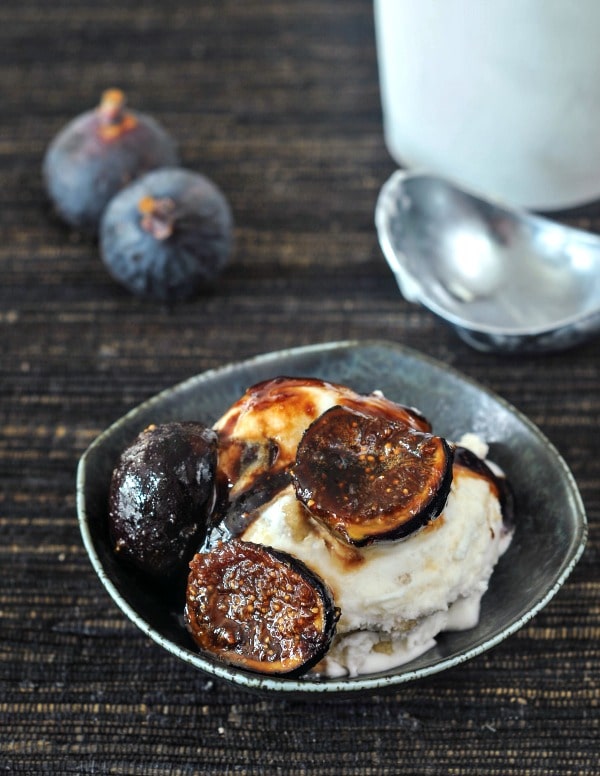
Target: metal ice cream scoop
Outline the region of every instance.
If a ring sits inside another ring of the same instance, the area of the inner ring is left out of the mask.
[[[475,348],[486,351],[529,351],[558,350],[572,346],[600,331],[600,237],[527,212],[486,201],[433,175],[398,171],[383,185],[376,206],[375,219],[380,245],[405,299],[419,303],[452,325],[463,340]]]

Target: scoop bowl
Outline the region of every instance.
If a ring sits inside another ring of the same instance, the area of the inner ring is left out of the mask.
[[[465,342],[481,351],[530,352],[560,350],[571,347],[600,332],[600,238],[594,234],[558,223],[546,218],[484,200],[434,175],[396,171],[383,186],[375,208],[375,223],[381,248],[403,295],[410,302],[419,303],[450,324]]]

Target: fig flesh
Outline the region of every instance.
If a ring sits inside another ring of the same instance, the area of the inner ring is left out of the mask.
[[[368,415],[348,407],[335,406],[325,412],[308,427],[299,445],[292,476],[297,497],[317,520],[351,545],[362,546],[376,541],[401,539],[408,536],[439,515],[445,504],[451,487],[453,450],[442,437],[420,431],[380,415]]]
[[[200,649],[227,663],[250,671],[273,675],[300,675],[318,662],[328,650],[339,616],[330,591],[319,577],[298,560],[289,555],[258,544],[234,539],[217,545],[209,553],[197,553],[191,561],[186,597],[185,617],[191,636]]]

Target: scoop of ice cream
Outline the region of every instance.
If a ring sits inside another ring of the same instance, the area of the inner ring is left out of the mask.
[[[254,386],[213,426],[219,435],[219,473],[228,484],[229,512],[223,523],[235,513],[228,530],[243,540],[272,547],[298,558],[328,585],[341,612],[336,635],[327,655],[315,669],[328,676],[365,674],[388,669],[408,661],[429,649],[439,631],[472,627],[478,622],[480,599],[486,589],[495,564],[511,539],[504,523],[495,470],[484,463],[488,446],[473,434],[460,442],[472,452],[455,458],[452,486],[441,513],[407,538],[356,546],[329,529],[299,500],[289,474],[307,427],[331,408],[340,405],[426,433],[432,431],[429,423],[418,411],[394,403],[377,392],[363,396],[346,387],[314,379],[280,377]]]

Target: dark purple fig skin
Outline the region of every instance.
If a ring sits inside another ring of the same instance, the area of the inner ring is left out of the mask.
[[[101,104],[97,109],[88,111],[76,117],[63,128],[50,143],[44,157],[42,171],[47,193],[59,217],[73,228],[94,235],[98,232],[101,216],[111,198],[133,180],[149,171],[160,167],[177,165],[179,161],[177,146],[168,132],[157,122],[146,114],[123,108],[120,114],[115,117],[118,110],[111,106],[111,111]],[[120,94],[117,89],[109,92]]]
[[[150,427],[142,432],[122,454],[113,474],[110,487],[108,523],[112,546],[118,557],[155,579],[170,579],[186,571],[188,562],[204,539],[215,496],[215,476],[217,456],[217,438],[215,432],[196,422],[174,422]]]
[[[454,459],[456,464],[462,466],[487,479],[496,491],[500,504],[504,527],[509,531],[513,530],[515,525],[515,504],[514,493],[506,478],[498,475],[489,467],[485,461],[480,458],[467,448],[457,445],[455,451]]]
[[[166,303],[180,302],[210,289],[230,259],[233,242],[233,219],[227,199],[217,186],[205,176],[184,169],[166,168],[149,173],[131,184],[112,199],[103,216],[100,232],[100,248],[103,262],[113,278],[136,296]]]

